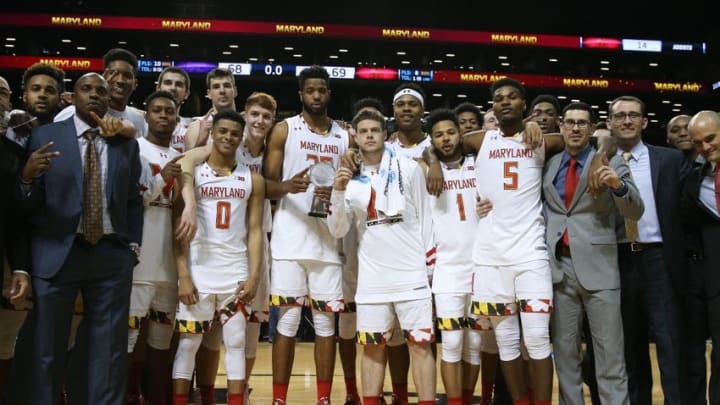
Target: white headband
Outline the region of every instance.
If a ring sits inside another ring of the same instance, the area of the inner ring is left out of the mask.
[[[396,93],[393,98],[393,104],[395,104],[399,98],[405,95],[409,95],[418,99],[420,103],[423,107],[424,109],[424,99],[421,94],[417,91],[413,89],[409,88],[404,88]]]

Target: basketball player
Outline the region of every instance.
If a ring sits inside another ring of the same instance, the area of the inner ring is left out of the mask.
[[[262,214],[265,190],[263,178],[235,160],[236,151],[242,140],[243,118],[235,111],[221,111],[214,115],[212,132],[213,148],[207,161],[195,169],[195,186],[197,203],[198,231],[189,248],[183,243],[175,243],[180,303],[174,325],[181,335],[173,367],[173,405],[187,404],[187,395],[194,367],[196,353],[202,341],[202,334],[218,322],[223,324],[223,339],[226,349],[226,366],[228,382],[228,405],[243,405],[245,386],[245,331],[249,305],[256,292],[262,265]]]
[[[237,163],[247,166],[253,173],[261,173],[265,147],[265,138],[272,128],[278,103],[270,94],[255,91],[246,99],[244,115],[246,123],[243,133],[243,140],[236,152]],[[265,256],[256,295],[257,299],[253,300],[252,308],[246,330],[246,384],[248,384],[254,364],[259,336],[261,323],[269,321],[268,287],[269,283],[269,242],[265,236],[263,241]],[[215,328],[204,335],[202,345],[199,351],[196,374],[202,405],[211,404],[214,400],[214,382],[216,378],[222,337],[222,328]],[[197,165],[205,161],[212,150],[212,144],[189,150],[181,161],[184,174],[189,175]],[[269,200],[265,200],[263,230],[266,235],[271,231],[272,220]],[[185,205],[195,207],[194,192],[182,194],[192,197],[185,200]],[[183,189],[192,188],[192,182],[183,182]],[[249,388],[246,393],[246,400],[250,393]]]
[[[171,143],[171,147],[182,153],[185,147],[184,142],[185,134],[192,120],[190,117],[180,117],[181,107],[190,95],[190,78],[187,72],[181,68],[173,66],[164,68],[158,78],[156,89],[169,92],[174,96],[177,104],[177,124],[173,133]]]
[[[168,92],[158,91],[149,95],[145,102],[147,109],[145,117],[148,127],[147,137],[138,139],[142,167],[141,186],[145,207],[144,216],[143,248],[134,272],[129,317],[128,353],[132,355],[140,332],[141,319],[148,317],[146,360],[133,362],[128,381],[128,401],[139,401],[138,396],[142,367],[146,364],[150,380],[147,385],[151,390],[145,398],[152,403],[157,403],[164,394],[171,362],[169,349],[173,332],[172,323],[177,302],[177,273],[172,252],[172,190],[175,178],[180,176],[179,153],[170,147],[171,139],[177,121],[177,110],[174,96]]]
[[[459,118],[451,110],[439,109],[430,113],[428,120],[432,144],[441,162],[444,182],[444,191],[438,198],[431,195],[428,199],[432,212],[437,250],[437,259],[432,283],[438,326],[442,335],[441,370],[448,405],[470,404],[480,365],[480,330],[488,328],[489,319],[481,317],[470,318],[468,313],[473,281],[473,266],[471,258],[467,253],[472,250],[473,240],[472,236],[478,227],[478,216],[474,208],[477,197],[473,156],[462,155]]]
[[[399,156],[390,148],[384,145],[385,119],[372,111],[364,111],[354,118],[353,123],[363,162],[358,175],[354,177],[351,169],[343,166],[336,172],[328,224],[333,236],[342,237],[353,224],[358,230],[358,283],[356,296],[358,341],[363,345],[362,377],[363,405],[381,404],[386,358],[385,346],[398,319],[408,343],[415,385],[418,390],[419,405],[435,404],[435,364],[430,344],[434,339],[432,313],[432,300],[429,284],[435,249],[432,228],[432,218],[427,199],[424,174],[419,165],[411,159]],[[381,252],[392,248],[392,254]]]
[[[340,157],[350,145],[347,132],[326,115],[331,92],[328,72],[320,66],[312,66],[299,73],[299,96],[303,106],[302,112],[277,124],[269,136],[263,170],[267,183],[267,197],[279,201],[274,219],[271,243],[272,271],[270,287],[271,305],[279,307],[277,330],[273,343],[273,404],[285,404],[295,348],[295,338],[301,318],[301,307],[307,304],[309,295],[315,333],[315,350],[318,404],[329,404],[335,361],[335,313],[343,310],[341,262],[336,239],[329,233],[325,219],[309,215],[314,197],[329,201],[330,187],[312,187],[307,174],[311,165],[323,162],[338,168]]]
[[[212,107],[206,114],[200,117],[194,117],[187,130],[184,141],[186,151],[206,144],[210,136],[210,132],[213,125],[213,121],[212,117],[218,112],[225,110],[236,111],[235,98],[237,95],[235,80],[233,73],[225,69],[217,68],[209,72],[206,76],[207,93],[206,97],[211,100]]]

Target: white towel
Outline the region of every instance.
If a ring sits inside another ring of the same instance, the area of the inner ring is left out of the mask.
[[[401,183],[401,175],[398,157],[394,151],[386,146],[380,163],[379,172],[377,176],[372,177],[371,184],[376,193],[375,209],[382,212],[387,216],[394,216],[399,214],[405,209],[405,199],[403,195],[403,187]]]

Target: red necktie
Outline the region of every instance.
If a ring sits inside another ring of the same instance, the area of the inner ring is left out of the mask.
[[[570,157],[568,169],[566,174],[565,187],[565,193],[564,200],[566,208],[569,208],[573,199],[577,186],[578,181],[577,166],[577,161],[575,157]],[[569,246],[569,239],[567,229],[566,229],[563,235],[563,243],[567,246]]]
[[[715,194],[716,207],[719,213],[720,213],[720,166],[716,165],[715,178],[714,176]]]

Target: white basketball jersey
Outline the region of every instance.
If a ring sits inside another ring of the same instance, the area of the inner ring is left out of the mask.
[[[441,166],[443,171],[443,191],[439,197],[427,196],[432,212],[435,236],[437,246],[436,255],[436,266],[434,271],[432,288],[434,293],[472,293],[472,285],[473,262],[470,253],[473,247],[474,236],[478,228],[478,218],[475,208],[477,194],[475,169],[473,157],[469,156],[463,159],[459,168],[449,168],[442,162]]]
[[[535,260],[548,260],[547,251],[544,239],[545,229],[541,200],[542,174],[545,158],[545,145],[541,144],[536,150],[527,149],[520,136],[506,137],[497,129],[486,133],[475,163],[475,169],[477,180],[477,190],[480,196],[491,201],[493,206],[489,215],[480,220],[477,228],[473,258],[474,263],[478,265],[510,265],[523,263]]]
[[[411,146],[403,146],[397,138],[394,142],[386,142],[386,145],[390,146],[394,150],[397,155],[413,159],[421,159],[423,151],[429,146],[431,145],[431,141],[430,136],[426,135],[419,143]]]
[[[335,238],[329,234],[326,219],[309,216],[315,187],[311,184],[306,192],[285,195],[280,201],[274,217],[273,227],[274,231],[271,240],[271,250],[274,260],[312,260],[329,263],[341,264]],[[317,162],[328,162],[335,168],[339,167],[340,158],[348,148],[349,140],[347,132],[334,121],[328,134],[322,135],[312,133],[301,114],[287,119],[288,134],[285,142],[282,181],[288,180],[302,170]]]
[[[236,151],[236,159],[238,163],[244,165],[249,168],[252,172],[260,174],[262,177],[262,171],[264,155],[262,152],[259,156],[253,157],[248,151],[244,143],[241,143]],[[263,228],[264,232],[270,232],[272,229],[272,216],[270,202],[271,201],[266,199],[264,203],[263,222]]]
[[[142,168],[140,183],[140,187],[144,200],[144,220],[141,255],[139,259],[140,263],[135,267],[132,278],[136,281],[177,282],[177,272],[172,249],[172,200],[173,180],[166,184],[160,173],[163,167],[179,153],[173,149],[153,144],[145,138],[137,138]]]
[[[251,172],[246,166],[238,164],[230,176],[217,176],[215,172],[206,162],[195,168],[195,192],[197,204],[197,234],[191,243],[189,262],[193,281],[199,292],[208,293],[230,293],[234,292],[238,282],[247,280],[248,275],[247,238],[247,206],[252,190]]]
[[[192,119],[188,117],[178,117],[178,120],[176,126],[172,135],[171,143],[171,147],[181,153],[184,152],[185,146],[184,142],[186,133],[188,127],[192,121]]]

